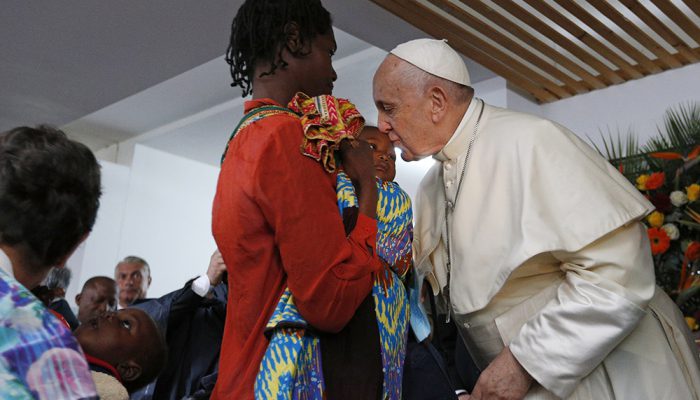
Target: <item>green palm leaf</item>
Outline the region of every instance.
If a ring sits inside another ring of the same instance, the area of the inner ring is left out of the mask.
[[[663,130],[657,127],[659,134],[656,138],[651,138],[642,148],[643,152],[652,152],[687,149],[695,145],[700,142],[700,106],[695,103],[689,103],[685,104],[679,104],[676,109],[669,109],[664,116]]]

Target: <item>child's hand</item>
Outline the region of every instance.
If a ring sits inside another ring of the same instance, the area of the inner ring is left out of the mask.
[[[358,140],[343,140],[340,145],[341,155],[345,172],[352,181],[358,197],[360,213],[370,217],[376,219],[377,198],[378,198],[374,164],[373,159],[373,150],[367,142]]]
[[[375,171],[373,159],[373,151],[368,142],[357,140],[343,140],[340,144],[340,149],[344,170],[351,180],[357,185],[369,184],[376,185],[375,180]]]

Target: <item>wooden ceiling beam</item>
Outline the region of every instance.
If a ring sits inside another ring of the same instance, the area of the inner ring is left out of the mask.
[[[700,28],[692,21],[678,8],[670,1],[666,0],[661,1],[659,0],[652,0],[652,3],[665,14],[689,36],[697,43],[700,43]]]
[[[461,35],[463,31],[459,26],[439,16],[432,10],[413,0],[372,0],[372,1],[432,36],[448,39],[452,47],[466,56],[494,72],[529,93],[539,102],[549,102],[559,99],[556,95],[532,82],[526,77],[522,76],[520,71],[512,69],[511,65],[504,63],[493,56],[476,47]]]
[[[608,86],[603,82],[601,78],[593,75],[561,53],[519,26],[487,5],[481,0],[460,0],[460,2],[485,18],[491,21],[522,41],[545,56],[549,57],[552,61],[581,79],[583,84],[592,89],[600,89]]]
[[[652,13],[638,0],[619,0],[622,4],[635,14],[642,21],[653,30],[664,40],[678,52],[677,58],[681,58],[681,62],[684,64],[692,63],[700,61],[700,59],[691,51],[690,47]],[[694,3],[700,7],[700,1]]]
[[[700,16],[700,1],[696,0],[683,0],[684,4],[693,11],[696,15]]]
[[[630,57],[638,64],[638,68],[646,75],[660,72],[663,70],[653,63],[640,51],[621,37],[615,33],[608,27],[578,4],[571,0],[556,0],[554,1],[570,13],[596,32],[613,45]]]
[[[515,70],[535,83],[546,89],[560,98],[564,98],[571,97],[574,93],[563,89],[560,85],[524,64],[515,58],[489,43],[478,36],[459,26],[462,36],[476,47],[487,54],[489,54],[504,64],[511,66]],[[445,22],[449,22],[447,19],[427,7],[420,5],[433,14],[433,17],[440,19]]]
[[[566,86],[560,87],[564,90],[573,95],[589,91],[585,86],[560,70],[556,66],[528,50],[487,24],[483,22],[452,2],[445,0],[431,0],[432,3],[441,9],[506,49],[560,81]]]
[[[642,78],[644,75],[621,57],[587,32],[565,17],[555,9],[543,1],[539,0],[525,0],[529,5],[554,23],[568,32],[595,52],[596,52],[619,68],[625,80]]]
[[[617,25],[635,40],[654,54],[665,64],[667,68],[675,68],[679,67],[683,64],[667,51],[658,43],[623,15],[606,0],[588,0],[589,4],[593,5],[596,9]]]
[[[568,51],[580,60],[593,68],[606,80],[608,84],[617,84],[626,81],[619,74],[608,67],[592,55],[587,52],[583,49],[520,6],[510,0],[493,0],[493,2],[516,18],[517,18],[532,28],[536,30]]]

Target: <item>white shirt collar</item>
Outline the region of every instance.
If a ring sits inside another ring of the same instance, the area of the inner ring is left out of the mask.
[[[1,249],[0,250],[0,268],[3,270],[12,277],[14,278],[14,274],[12,265],[11,261],[5,252]]]

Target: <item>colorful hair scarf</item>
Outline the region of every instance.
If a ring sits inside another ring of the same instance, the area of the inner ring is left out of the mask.
[[[357,137],[364,126],[364,119],[353,104],[347,100],[327,95],[323,95],[311,98],[303,93],[297,93],[287,107],[301,116],[301,122],[304,133],[304,137],[301,147],[301,153],[319,161],[327,172],[332,173],[336,171],[335,153],[339,148],[340,142],[344,139],[353,139]]]

